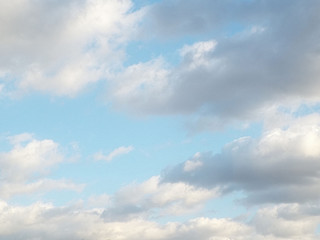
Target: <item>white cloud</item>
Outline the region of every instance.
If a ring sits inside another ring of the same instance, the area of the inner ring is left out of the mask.
[[[184,165],[184,171],[189,172],[201,167],[203,164],[203,162],[199,160],[201,158],[201,154],[202,153],[198,152],[193,156],[193,159],[191,160],[187,160]]]
[[[203,165],[202,161],[197,160],[195,161],[187,160],[185,163],[184,167],[184,171],[188,172],[191,171],[192,171],[202,166]]]
[[[1,176],[0,191],[0,196],[3,198],[8,199],[14,195],[27,194],[38,192],[44,192],[56,189],[66,189],[79,191],[85,186],[75,184],[68,180],[55,180],[46,178],[54,166],[55,167],[65,159],[57,143],[49,139],[41,140],[34,139],[33,134],[25,133],[19,135],[8,137],[9,142],[12,144],[12,148],[9,152],[0,152],[0,172]]]
[[[210,56],[212,54],[213,54],[215,47],[216,49],[217,42],[213,40],[210,41],[198,42],[192,45],[187,45],[183,47],[180,51],[181,56],[184,60],[183,64],[189,65],[188,66],[189,70],[192,70],[197,68],[198,67],[205,67],[203,66],[210,67],[213,63],[213,62]]]
[[[119,157],[117,156],[127,154],[134,150],[134,147],[132,146],[124,147],[126,146],[122,146],[115,149],[107,155],[102,154],[101,152],[94,155],[94,158],[97,160],[111,161],[116,157]]]
[[[0,71],[5,73],[6,83],[13,82],[19,93],[31,90],[35,90],[52,94],[73,96],[89,85],[106,76],[107,72],[120,64],[124,56],[123,46],[134,32],[142,12],[130,12],[132,5],[130,0],[119,1],[115,0],[89,0],[81,1],[69,0],[62,3],[55,1],[48,1],[14,0],[9,3],[0,2],[0,15],[3,20],[0,25],[1,29],[0,48],[1,53],[0,62]]]
[[[101,194],[103,195],[96,195],[89,197],[89,199],[87,201],[87,205],[91,208],[99,208],[101,209],[107,207],[111,204],[111,196],[110,196],[106,194]]]
[[[53,141],[48,139],[42,140],[37,140],[33,138],[28,134],[24,134],[9,138],[13,144],[14,142],[13,148],[10,152],[0,153],[0,160],[2,176],[6,179],[12,181],[24,181],[33,177],[34,174],[45,175],[49,170],[53,166],[63,160],[63,156],[58,149],[58,144]]]
[[[142,98],[147,100],[152,94],[152,106],[147,110],[152,112],[153,110],[158,108],[154,105],[161,106],[170,93],[168,78],[168,74],[170,71],[166,68],[166,64],[161,57],[145,63],[138,63],[128,67],[121,72],[114,74],[110,77],[110,87],[108,90],[108,99],[117,107],[124,108],[132,113],[143,111],[144,107],[148,107]],[[135,107],[131,109],[129,102],[130,102]]]

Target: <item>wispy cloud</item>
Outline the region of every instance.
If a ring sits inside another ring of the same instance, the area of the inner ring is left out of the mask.
[[[133,150],[135,148],[132,146],[127,146],[129,147],[122,146],[115,149],[107,155],[104,155],[104,154],[100,152],[95,154],[94,156],[95,160],[101,160],[108,161],[108,162],[113,160],[116,157],[120,155],[127,154]]]

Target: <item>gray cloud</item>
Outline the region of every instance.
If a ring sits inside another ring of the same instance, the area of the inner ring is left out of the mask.
[[[275,129],[266,131],[260,139],[255,139],[248,137],[241,138],[225,146],[221,153],[213,155],[209,153],[198,154],[191,159],[163,172],[163,182],[182,182],[208,188],[219,187],[222,193],[227,193],[233,191],[242,191],[246,196],[245,202],[250,204],[254,203],[311,202],[317,201],[320,196],[317,190],[320,183],[320,131],[319,124],[320,120],[318,115],[311,115],[297,119],[285,129]],[[187,170],[187,166],[193,165],[190,163],[197,163],[198,166],[192,170]]]
[[[247,23],[258,17],[256,16],[263,14],[261,10],[263,3],[260,1],[251,2],[247,1],[241,1],[229,0],[225,1],[221,0],[216,1],[204,0],[195,2],[191,0],[177,0],[173,1],[162,1],[152,6],[148,15],[150,19],[150,25],[159,37],[170,37],[179,36],[183,34],[199,34],[208,31],[214,31],[221,30],[233,21],[238,21],[238,23]]]
[[[160,34],[167,38],[167,31],[180,37],[185,36],[185,32],[193,32],[200,28],[215,40],[210,41],[201,41],[189,46],[182,46],[180,63],[174,67],[160,58],[131,66],[122,73],[114,76],[114,83],[109,93],[116,107],[122,108],[135,113],[150,114],[182,114],[201,113],[215,116],[222,119],[246,119],[256,117],[268,107],[275,105],[285,105],[302,101],[318,101],[320,83],[319,78],[320,71],[319,61],[320,45],[318,39],[320,38],[319,13],[320,5],[318,1],[296,1],[168,1],[154,6],[149,14],[156,19],[155,31],[160,28]],[[196,26],[194,18],[199,15],[204,18],[203,23],[200,27]],[[218,29],[221,34],[209,33],[219,26],[226,25],[223,29]],[[234,29],[228,26],[235,22],[239,22],[241,26]],[[235,32],[230,36],[226,36],[230,32]]]

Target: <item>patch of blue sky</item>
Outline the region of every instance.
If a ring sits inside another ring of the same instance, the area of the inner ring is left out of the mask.
[[[319,114],[320,112],[320,105],[319,103],[307,102],[308,103],[303,103],[297,106],[279,106],[277,110],[282,113],[287,114],[296,118],[297,118],[313,114]]]
[[[317,236],[320,236],[320,224],[318,224],[316,229],[315,232]]]
[[[180,62],[181,58],[179,54],[179,50],[185,45],[190,45],[196,42],[201,40],[201,38],[187,37],[181,39],[166,40],[158,39],[148,39],[130,42],[127,46],[126,51],[127,54],[126,59],[124,62],[124,67],[126,67],[139,63],[147,62],[154,59],[161,57],[168,63],[171,65],[176,65]]]
[[[132,12],[136,11],[146,6],[149,6],[156,3],[160,2],[160,0],[132,0],[133,5],[131,9]]]
[[[234,36],[246,30],[247,30],[248,26],[244,25],[243,24],[239,22],[233,22],[235,21],[228,23],[225,27],[224,31],[223,32],[224,36],[222,37],[226,37],[229,38]]]
[[[303,104],[299,106],[297,110],[293,113],[293,116],[298,117],[300,117],[308,115],[315,113],[320,113],[320,104],[318,103],[314,103],[312,104]]]
[[[0,152],[7,152],[11,150],[12,146],[8,140],[8,135],[6,133],[2,132],[0,132]]]

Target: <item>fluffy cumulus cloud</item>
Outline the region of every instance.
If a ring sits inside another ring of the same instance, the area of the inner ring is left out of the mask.
[[[134,112],[149,114],[155,114],[200,113],[215,116],[221,121],[236,119],[250,119],[256,117],[268,107],[273,106],[286,106],[303,102],[314,101],[319,101],[319,90],[320,85],[319,76],[319,53],[320,45],[318,40],[320,36],[319,15],[320,4],[317,0],[305,1],[211,1],[207,0],[197,1],[164,1],[153,6],[149,12],[150,33],[165,38],[171,37],[176,39],[191,34],[206,35],[206,40],[198,41],[192,44],[181,46],[180,55],[180,61],[177,65],[173,65],[161,58],[129,66],[124,72],[114,76],[114,87],[110,91],[116,106]],[[212,36],[212,40],[208,40],[208,36]]]
[[[317,202],[320,196],[318,189],[320,182],[320,117],[317,113],[298,118],[287,126],[283,128],[277,128],[265,131],[261,137],[257,139],[249,137],[242,137],[226,145],[220,153],[215,155],[208,153],[196,154],[193,158],[166,171],[163,176],[163,182],[183,182],[197,186],[210,188],[215,187],[219,187],[221,192],[227,193],[231,191],[243,191],[246,195],[246,202],[251,204],[254,203],[277,203],[296,202],[300,203],[313,202]]]
[[[14,136],[8,138],[12,145],[12,148],[9,152],[0,152],[0,175],[1,179],[0,188],[0,197],[8,199],[15,195],[28,194],[36,192],[41,192],[59,189],[80,190],[83,186],[75,184],[68,180],[63,179],[57,180],[46,178],[52,168],[65,159],[61,152],[57,143],[49,139],[41,140],[37,140],[30,134],[23,134]]]
[[[112,0],[103,1],[99,0],[90,0],[80,1],[68,0],[63,2],[55,1],[14,0],[14,1],[0,3],[0,15],[2,20],[0,24],[1,31],[0,44],[0,79],[4,84],[6,92],[15,91],[24,92],[30,90],[35,90],[52,94],[73,96],[90,84],[106,76],[108,71],[118,65],[124,57],[124,53],[121,47],[132,33],[141,13],[129,13],[133,3],[129,0],[120,1]]]

